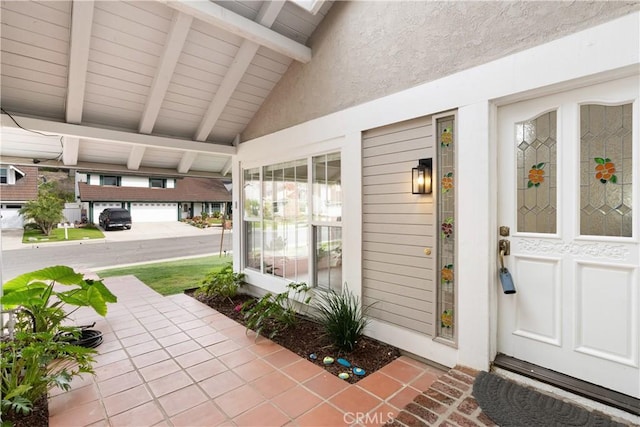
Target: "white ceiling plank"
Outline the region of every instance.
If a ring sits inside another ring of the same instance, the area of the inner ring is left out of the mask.
[[[184,174],[188,172],[191,167],[197,156],[198,155],[194,152],[185,152],[183,155],[177,168],[178,173]]]
[[[244,40],[223,80],[198,127],[194,139],[197,141],[205,141],[208,137],[252,61],[260,45],[248,40]],[[280,1],[266,2],[262,7],[257,16],[257,22],[266,27],[270,27],[276,19],[278,15],[285,3]]]
[[[62,158],[64,165],[76,165],[78,161],[79,143],[79,138],[75,137],[63,137],[63,149]]]
[[[159,65],[156,71],[149,95],[146,102],[139,128],[140,133],[148,134],[152,131],[175,69],[177,63],[181,53],[193,20],[192,16],[175,11],[173,17],[172,24]]]
[[[139,170],[141,162],[145,153],[146,147],[142,146],[132,146],[127,162],[127,168],[131,170]]]
[[[212,2],[206,1],[175,0],[164,2],[170,7],[239,36],[303,63],[308,63],[312,58],[311,49],[304,45],[288,38],[256,22],[246,18]]]
[[[73,136],[85,139],[112,142],[128,143],[138,145],[182,151],[186,150],[207,153],[231,155],[235,155],[238,149],[234,146],[211,143],[205,143],[175,138],[151,135],[147,135],[131,132],[65,123],[23,116],[13,115],[14,119],[24,128],[37,131],[64,136]],[[14,128],[18,127],[7,114],[1,114],[2,120],[1,124],[3,127]]]
[[[77,0],[73,2],[72,10],[71,35],[67,89],[66,112],[66,122],[78,124],[82,122],[82,112],[85,90],[87,70],[91,37],[91,30],[93,21],[94,5],[93,0],[83,1]]]

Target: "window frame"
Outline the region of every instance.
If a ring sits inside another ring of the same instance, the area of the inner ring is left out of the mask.
[[[103,186],[107,186],[120,187],[121,185],[121,178],[120,176],[112,175],[100,175],[100,185]],[[109,184],[105,183],[105,178],[114,178],[115,180],[115,184]]]
[[[149,188],[167,188],[167,180],[164,178],[158,178],[150,177],[149,180]],[[153,183],[155,182],[159,182],[160,184],[160,186],[154,186]]]
[[[269,202],[265,198],[265,170],[282,165],[283,170],[289,167],[294,167],[294,182],[298,182],[298,167],[305,166],[306,181],[304,185],[306,193],[302,200],[306,202],[303,222],[296,222],[297,226],[306,226],[307,247],[305,256],[308,266],[306,272],[300,273],[296,272],[293,280],[303,281],[320,290],[328,290],[327,286],[319,286],[317,279],[318,261],[316,255],[315,233],[317,227],[336,227],[342,229],[342,219],[343,193],[340,188],[340,214],[337,220],[330,221],[314,219],[313,198],[313,164],[315,158],[330,155],[336,156],[340,161],[339,182],[342,186],[342,150],[338,149],[323,153],[317,153],[271,164],[264,164],[241,168],[241,187],[243,192],[241,196],[242,228],[242,243],[241,268],[251,270],[263,275],[289,281],[293,279],[286,274],[280,275],[265,267],[266,248],[265,235],[265,203]],[[259,202],[257,216],[252,212],[247,216],[247,202],[255,198],[248,199],[246,189],[249,184],[248,179],[253,182],[257,179],[259,186],[258,198]],[[249,260],[251,247],[248,240],[250,237],[249,228],[256,229],[255,223],[260,234],[259,239],[254,238],[254,245],[259,245],[259,262]],[[300,208],[297,202],[301,200],[297,189],[297,199],[288,201],[296,204],[296,211],[299,215]],[[342,273],[342,263],[340,258],[340,267]],[[304,274],[306,279],[302,278],[299,274]],[[284,166],[290,162],[291,166]],[[273,213],[269,220],[273,220]]]

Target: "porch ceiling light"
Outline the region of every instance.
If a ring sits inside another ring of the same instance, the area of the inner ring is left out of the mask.
[[[428,158],[426,159],[420,159],[418,166],[412,169],[412,194],[432,194],[432,158]]]

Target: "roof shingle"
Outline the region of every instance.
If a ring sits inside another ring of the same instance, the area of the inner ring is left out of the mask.
[[[217,179],[206,178],[184,177],[176,180],[176,188],[150,188],[106,186],[90,185],[86,183],[79,183],[79,193],[82,201],[124,201],[147,202],[231,202],[231,195],[221,181]]]

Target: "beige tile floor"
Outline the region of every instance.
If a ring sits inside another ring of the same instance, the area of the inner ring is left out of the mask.
[[[69,392],[54,390],[49,401],[50,426],[283,426],[302,426],[381,425],[395,417],[402,408],[433,383],[444,372],[404,356],[355,384],[350,385],[275,343],[246,333],[245,328],[205,305],[185,295],[160,296],[131,275],[104,280],[119,300],[117,304],[111,304],[106,319],[84,310],[74,313],[73,320],[78,325],[96,322],[95,328],[103,331],[104,341],[98,348],[95,367],[96,375],[77,378]]]

